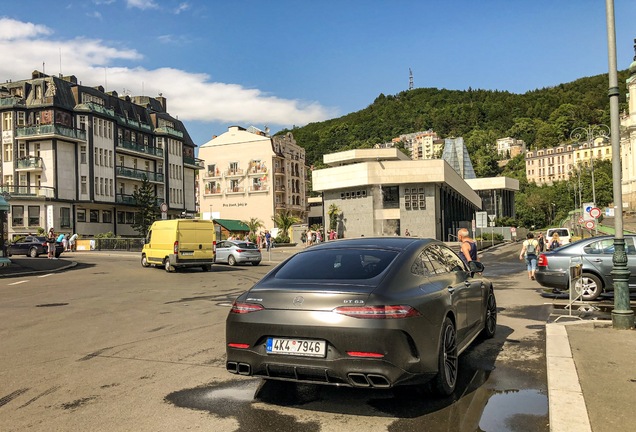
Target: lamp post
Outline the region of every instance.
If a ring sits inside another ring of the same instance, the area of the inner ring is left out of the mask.
[[[596,207],[595,183],[594,174],[594,167],[593,163],[595,158],[594,151],[594,147],[596,139],[601,138],[604,140],[608,140],[610,136],[610,128],[606,125],[600,124],[598,125],[590,125],[586,127],[579,127],[572,130],[570,137],[580,142],[580,141],[585,140],[588,144],[591,151],[590,156],[590,162],[592,186],[593,202]]]
[[[606,15],[608,44],[609,82],[609,88],[608,93],[610,105],[611,133],[611,141],[613,156],[612,167],[613,189],[613,197],[615,208],[615,231],[612,275],[614,284],[614,308],[612,312],[613,329],[625,330],[634,328],[634,311],[630,309],[629,288],[629,280],[630,272],[627,266],[628,259],[625,250],[625,243],[623,229],[622,191],[620,148],[619,90],[616,51],[616,39],[614,5],[614,0],[606,0]]]

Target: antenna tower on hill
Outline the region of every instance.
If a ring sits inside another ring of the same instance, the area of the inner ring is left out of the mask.
[[[412,90],[413,88],[413,74],[411,68],[409,68],[409,90]]]

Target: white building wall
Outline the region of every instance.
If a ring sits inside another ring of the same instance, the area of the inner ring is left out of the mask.
[[[56,163],[55,164],[56,170],[46,170],[47,174],[47,185],[53,185],[53,179],[55,171],[57,170],[57,193],[59,199],[66,199],[75,200],[75,191],[77,186],[75,170],[75,143],[61,141],[57,140],[57,152],[55,156]],[[53,155],[52,151],[47,153]],[[45,166],[49,166],[47,161]]]

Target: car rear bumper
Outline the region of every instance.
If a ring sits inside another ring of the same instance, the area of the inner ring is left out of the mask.
[[[535,278],[540,285],[551,288],[555,288],[565,290],[569,289],[569,276],[567,272],[563,271],[557,271],[543,270],[542,271],[540,267],[535,273]]]
[[[232,373],[281,380],[361,387],[389,388],[402,383],[425,383],[436,375],[438,354],[437,342],[439,337],[438,330],[422,318],[403,327],[400,322],[405,320],[365,320],[341,316],[329,312],[287,311],[271,311],[274,321],[266,319],[252,322],[244,322],[247,317],[230,314],[226,327],[226,343],[244,343],[249,346],[243,349],[226,346],[227,354],[226,369]],[[266,343],[269,337],[295,338],[327,341],[326,357],[309,357],[279,354],[267,354]],[[304,325],[293,324],[296,315],[308,315],[320,314],[324,322]],[[425,348],[419,349],[410,332],[415,327],[420,328],[418,338],[429,342]],[[380,353],[382,357],[356,356],[352,353]],[[260,315],[269,312],[255,312]]]

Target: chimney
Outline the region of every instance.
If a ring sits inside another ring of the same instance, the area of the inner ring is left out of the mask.
[[[167,113],[167,102],[166,98],[162,96],[162,93],[159,93],[159,96],[156,97],[156,100],[159,101],[163,109],[163,112]]]

